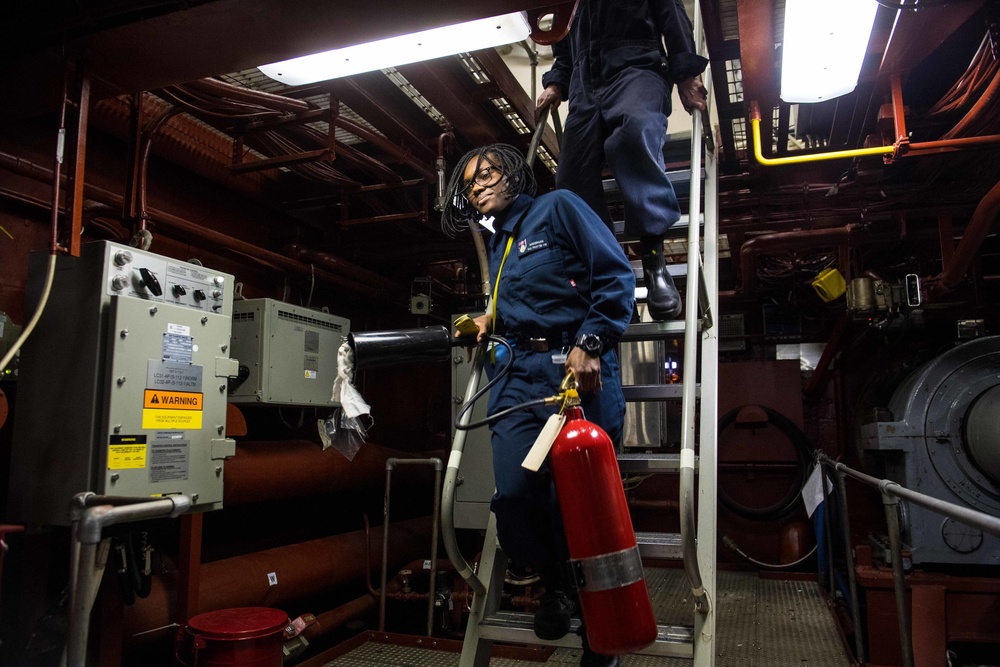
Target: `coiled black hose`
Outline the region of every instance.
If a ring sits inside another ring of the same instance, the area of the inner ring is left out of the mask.
[[[754,508],[739,504],[734,500],[719,486],[717,492],[720,503],[736,515],[747,519],[759,521],[769,521],[781,518],[794,510],[806,479],[806,472],[813,453],[814,447],[802,430],[789,419],[777,411],[767,407],[758,405],[767,415],[770,423],[779,429],[794,445],[798,461],[798,481],[779,502],[765,508]],[[739,406],[729,411],[719,420],[718,429],[720,433],[734,423],[738,414],[745,406]]]

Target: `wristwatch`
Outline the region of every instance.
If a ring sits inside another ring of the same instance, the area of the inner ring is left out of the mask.
[[[578,336],[575,342],[575,346],[578,347],[591,357],[600,357],[603,349],[603,344],[601,338],[596,334],[590,333],[586,333]]]

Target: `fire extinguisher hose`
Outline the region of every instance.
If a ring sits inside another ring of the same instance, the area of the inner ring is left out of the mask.
[[[502,379],[511,369],[514,356],[513,348],[505,339],[499,336],[489,335],[487,339],[507,349],[506,361],[499,369],[494,378],[476,392],[462,407],[456,415],[454,425],[457,430],[472,430],[484,426],[491,425],[515,412],[536,406],[561,404],[564,400],[564,396],[553,396],[531,400],[502,410],[481,420],[463,423],[463,418],[466,413],[471,410],[477,401]]]

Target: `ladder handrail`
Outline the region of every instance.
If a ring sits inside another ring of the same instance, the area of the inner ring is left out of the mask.
[[[685,378],[683,383],[679,493],[680,513],[680,527],[684,558],[684,568],[699,612],[706,613],[709,609],[709,601],[705,593],[698,561],[694,499],[696,422],[695,417],[695,374],[698,360],[699,310],[696,305],[699,301],[701,242],[699,225],[688,225],[688,270],[686,290],[684,370]],[[692,141],[689,219],[698,220],[700,216],[702,143],[702,114],[694,113],[692,119]]]

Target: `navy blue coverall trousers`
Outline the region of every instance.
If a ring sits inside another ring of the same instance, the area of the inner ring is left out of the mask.
[[[615,345],[631,319],[636,278],[613,235],[579,197],[562,189],[534,198],[526,194],[519,195],[494,223],[496,232],[487,243],[492,284],[497,285],[495,331],[512,342],[515,351],[512,370],[490,391],[489,414],[535,399],[556,395],[567,370],[557,355],[562,351],[568,352],[579,334],[599,334],[606,346],[601,358],[602,390],[581,396],[585,417],[601,426],[617,444],[621,440],[625,406]],[[499,541],[506,554],[519,564],[540,568],[569,558],[552,479],[546,462],[536,474],[520,466],[554,407],[539,407],[513,413],[492,426],[492,446],[496,491],[491,506],[496,516]],[[534,350],[530,338],[547,340],[548,351]],[[502,260],[510,237],[514,239],[506,260]],[[497,284],[497,274],[502,261],[503,269]],[[496,366],[505,363],[500,355]]]
[[[622,193],[625,215],[625,235],[660,237],[680,218],[681,211],[671,183],[666,175],[663,155],[673,84],[700,74],[709,61],[696,54],[691,23],[680,0],[581,0],[569,34],[553,47],[554,65],[542,78],[544,88],[556,83],[569,104],[556,179],[556,187],[569,189],[583,198],[613,231],[602,182],[602,173],[606,161]]]

